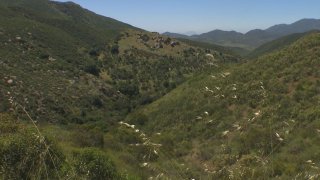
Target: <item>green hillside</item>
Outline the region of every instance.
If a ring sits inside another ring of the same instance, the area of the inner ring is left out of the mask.
[[[246,62],[232,53],[233,48],[229,48],[186,40],[173,39],[155,32],[151,33],[113,19],[95,14],[71,2],[63,3],[44,0],[0,0],[0,179],[170,179],[317,179],[320,175],[319,143],[320,133],[319,112],[320,92],[320,33],[316,32],[281,39],[258,49],[251,60]]]
[[[212,70],[195,77],[152,104],[137,112],[145,115],[149,121],[141,127],[148,133],[153,134],[157,132],[161,133],[160,137],[154,136],[154,141],[163,144],[161,149],[164,162],[154,162],[160,165],[173,176],[186,178],[205,179],[281,179],[302,178],[306,177],[315,178],[319,177],[319,138],[319,91],[320,83],[319,64],[320,33],[312,33],[302,38],[288,47],[237,67],[221,67],[219,71]],[[134,115],[127,117],[128,122],[134,123],[136,119]],[[176,169],[170,172],[171,167],[167,167],[163,164],[170,164]]]
[[[60,179],[68,177],[72,179],[91,179],[104,178],[135,179],[146,179],[150,172],[140,169],[141,154],[127,147],[127,142],[138,140],[127,128],[118,129],[118,122],[123,119],[137,108],[148,104],[160,98],[194,75],[209,68],[217,66],[222,63],[233,63],[238,62],[238,58],[232,55],[209,49],[193,46],[180,41],[163,36],[157,33],[151,33],[111,19],[97,15],[73,3],[60,3],[43,0],[0,1],[0,103],[0,143],[1,147],[0,174],[1,179],[41,179],[50,177]],[[148,152],[149,147],[141,147],[140,152]],[[79,165],[93,161],[85,167]],[[100,170],[94,171],[95,166],[99,166]],[[56,153],[57,159],[52,158]],[[87,171],[93,172],[88,175]]]
[[[14,79],[14,85],[6,88],[6,82],[2,83],[6,90],[11,90],[22,105],[30,109],[36,118],[52,122],[73,122],[82,123],[88,121],[98,121],[103,116],[114,118],[119,118],[129,112],[137,106],[149,103],[166,93],[185,80],[185,78],[206,67],[208,63],[213,63],[211,58],[201,58],[210,53],[215,54],[215,60],[237,60],[232,56],[180,43],[173,47],[170,45],[174,40],[140,30],[112,19],[100,16],[88,11],[73,3],[60,3],[38,0],[34,2],[20,0],[18,1],[4,1],[5,5],[1,6],[3,16],[0,17],[1,26],[1,58],[3,67],[1,72],[2,78]],[[153,48],[152,40],[146,39],[141,40],[141,35],[168,41],[163,43],[162,48]],[[42,11],[38,10],[40,5]],[[24,100],[28,97],[28,101]]]
[[[2,9],[2,18],[16,18],[32,20],[49,26],[57,28],[62,29],[71,36],[75,37],[79,40],[89,43],[96,42],[96,44],[103,43],[107,40],[111,40],[115,38],[120,34],[122,30],[129,28],[134,28],[134,27],[110,18],[100,16],[82,8],[78,5],[70,2],[66,3],[61,3],[52,1],[44,0],[33,0],[29,1],[23,0],[17,0],[13,1],[5,0],[0,3]],[[16,23],[17,27],[22,24]]]
[[[194,46],[210,49],[225,53],[226,54],[233,54],[234,56],[238,56],[243,57],[250,53],[251,51],[242,48],[234,47],[226,47],[209,43],[197,41],[186,39],[188,38],[177,38],[181,41],[191,45]]]
[[[300,38],[304,36],[309,33],[297,33],[299,34],[294,34],[283,37],[273,41],[267,43],[255,49],[251,52],[246,55],[247,58],[256,58],[265,54],[267,54],[273,52],[277,50],[280,50],[290,45],[296,41]]]

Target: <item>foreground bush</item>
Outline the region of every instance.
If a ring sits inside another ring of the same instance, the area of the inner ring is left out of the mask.
[[[95,180],[117,179],[122,179],[117,171],[115,166],[108,156],[99,150],[90,148],[86,148],[88,149],[85,149],[74,152],[73,156],[75,160],[75,166],[74,164],[76,174],[81,178]]]
[[[14,122],[13,119],[6,115],[1,115],[0,129],[4,129],[9,130],[5,132],[0,134],[0,175],[1,179],[52,179],[59,178],[59,172],[61,168],[64,161],[64,156],[58,147],[50,140],[38,134],[37,131],[32,128],[25,127]]]

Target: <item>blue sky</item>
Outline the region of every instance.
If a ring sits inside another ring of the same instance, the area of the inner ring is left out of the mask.
[[[291,23],[303,18],[320,18],[320,0],[71,0],[85,8],[105,16],[110,17],[150,31],[166,32],[165,31],[184,33],[192,31],[199,33],[207,32],[215,29],[230,30],[234,30],[242,32],[257,28],[264,29],[275,24],[286,23]],[[57,0],[61,2],[66,0]]]

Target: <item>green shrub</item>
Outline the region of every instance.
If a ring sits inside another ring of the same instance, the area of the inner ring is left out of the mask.
[[[137,113],[133,115],[132,118],[131,117],[129,121],[132,125],[133,124],[141,126],[145,125],[149,120],[147,116],[145,114],[141,113]]]
[[[93,180],[104,180],[108,179],[113,180],[118,179],[122,179],[120,175],[117,171],[115,166],[113,163],[106,154],[101,151],[94,149],[88,148],[90,149],[85,149],[77,151],[76,150],[73,154],[75,161],[74,167],[77,175],[80,178],[88,179]]]
[[[98,108],[102,108],[103,106],[103,102],[100,97],[94,97],[92,101],[92,105]]]
[[[111,49],[111,53],[115,55],[119,54],[119,45],[116,44],[112,46]]]
[[[125,82],[120,82],[117,86],[117,87],[121,93],[122,93],[129,96],[135,96],[139,94],[139,87],[135,84],[131,82],[127,82],[127,81]]]
[[[10,106],[8,99],[0,92],[0,103],[1,101],[0,106],[0,112],[5,112],[9,110]]]
[[[150,39],[150,37],[146,34],[143,35],[139,38],[145,42],[148,42]]]
[[[131,130],[133,129],[119,128],[115,133],[115,137],[119,142],[127,144],[134,144],[139,143],[141,142],[141,138],[136,134]]]
[[[274,144],[271,143],[270,139],[271,137],[273,142],[277,142],[277,141],[272,133],[270,138],[270,130],[255,126],[252,126],[244,135],[239,137],[238,141],[240,148],[239,147],[240,153],[241,154],[246,154],[257,151],[262,151],[262,154],[266,155],[270,153],[271,152],[274,145]]]
[[[98,56],[99,54],[100,49],[96,47],[97,48],[94,48],[89,51],[89,55],[92,56]]]
[[[97,66],[98,65],[93,64],[91,65],[89,65],[85,67],[84,71],[90,74],[97,76],[99,76],[100,70]]]
[[[57,179],[58,177],[65,158],[61,151],[54,142],[45,137],[38,134],[36,130],[28,128],[24,129],[21,125],[18,132],[11,131],[11,133],[5,135],[1,134],[0,139],[0,176],[4,179],[49,179],[47,178]],[[1,128],[7,127],[2,124]]]
[[[76,145],[80,147],[97,147],[102,148],[104,145],[104,141],[103,132],[100,131],[96,129],[91,129],[79,126],[78,125],[77,131],[73,133],[73,140]]]
[[[47,53],[44,53],[44,52],[40,54],[39,57],[41,59],[47,59],[51,56]]]
[[[0,113],[0,123],[1,121],[0,128],[0,135],[3,135],[9,133],[13,133],[17,132],[19,127],[18,124],[16,124],[14,119],[8,114],[4,113]]]

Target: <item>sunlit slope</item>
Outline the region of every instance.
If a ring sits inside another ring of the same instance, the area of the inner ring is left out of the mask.
[[[161,138],[154,138],[163,144],[162,152],[171,152],[175,159],[186,163],[187,167],[183,167],[180,173],[184,172],[186,177],[191,177],[187,168],[192,168],[193,175],[197,178],[201,177],[226,178],[230,177],[243,179],[256,178],[266,179],[279,177],[286,178],[318,177],[318,173],[320,146],[320,70],[320,33],[312,33],[300,39],[285,49],[265,56],[237,67],[220,67],[220,73],[215,70],[201,75],[185,83],[164,97],[139,111],[147,116],[148,121],[141,127],[151,134],[158,132],[162,134]],[[127,121],[134,123],[138,119],[131,115]]]
[[[308,33],[299,33],[286,36],[275,40],[262,45],[245,56],[248,58],[249,58],[253,59],[263,55],[277,51],[289,46],[293,43],[297,41],[299,39],[310,33],[311,32],[306,32]]]
[[[202,70],[215,60],[219,61],[237,59],[232,56],[212,50],[207,51],[203,48],[188,45],[179,41],[157,34],[144,31],[110,18],[101,16],[82,8],[78,5],[73,3],[62,3],[43,0],[20,0],[10,1],[6,0],[0,2],[0,63],[1,69],[0,74],[2,79],[0,93],[2,97],[9,91],[22,106],[26,107],[35,118],[44,121],[82,124],[88,122],[110,122],[110,119],[119,119],[137,106],[149,103],[162,96],[179,84],[194,73]],[[154,48],[156,42],[151,37],[157,38],[159,48]],[[12,84],[5,83],[9,79],[14,80]],[[151,38],[142,40],[139,35]],[[207,53],[214,57],[205,57]]]

